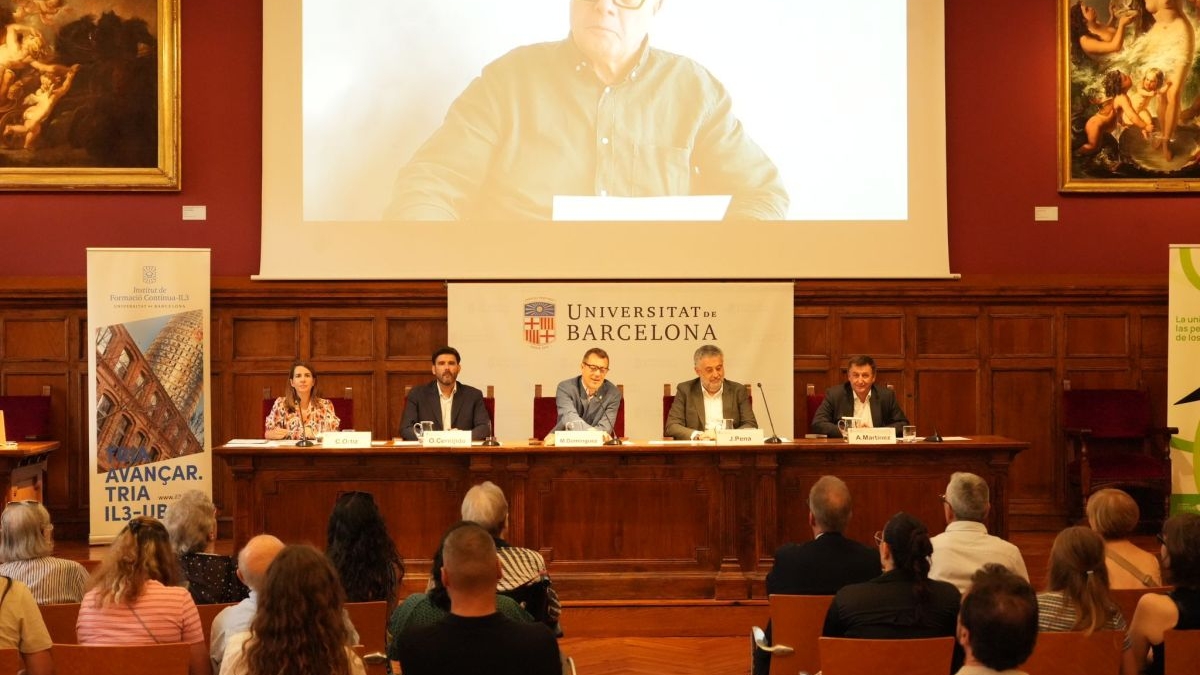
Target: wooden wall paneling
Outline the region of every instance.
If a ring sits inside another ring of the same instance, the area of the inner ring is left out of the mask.
[[[2,343],[3,351],[0,355],[7,361],[64,361],[68,355],[69,318],[63,312],[50,315],[40,312],[12,312],[7,315],[2,323],[3,335]]]
[[[365,364],[371,367],[361,368],[346,368],[346,362],[321,367],[319,378],[319,395],[326,398],[344,396],[346,388],[350,388],[354,405],[354,426],[360,431],[375,431],[374,425],[375,373],[374,364]],[[386,434],[379,438],[388,438]]]
[[[812,359],[827,360],[831,351],[830,334],[830,315],[828,311],[813,313],[812,307],[795,311],[793,331],[794,351],[795,357],[799,359]]]
[[[389,316],[387,320],[387,345],[386,358],[391,359],[406,359],[419,358],[428,364],[430,355],[448,341],[448,329],[444,311],[440,316],[425,316],[407,317]],[[463,354],[464,365],[472,357]]]
[[[997,434],[1027,440],[1031,445],[1014,460],[1009,477],[1010,511],[1014,527],[1028,527],[1040,529],[1057,529],[1066,525],[1065,495],[1065,459],[1057,450],[1061,445],[1061,432],[1058,391],[1053,366],[1025,367],[1014,365],[1006,367],[993,367],[991,374],[992,400],[998,403],[990,407],[992,431]]]
[[[263,410],[264,391],[270,389],[270,399],[285,395],[288,377],[287,366],[280,369],[260,370],[256,371],[234,370],[227,379],[232,394],[229,403],[233,408],[233,427],[230,431],[222,430],[219,438],[263,438],[265,431],[265,420]]]
[[[1166,315],[1156,311],[1152,313],[1141,312],[1137,317],[1138,324],[1140,355],[1147,358],[1166,358],[1170,339],[1170,326]]]
[[[989,354],[993,358],[1001,357],[1018,358],[1045,358],[1052,357],[1056,354],[1055,318],[1053,313],[1034,309],[1013,309],[1006,308],[990,312]]]
[[[892,307],[874,309],[856,307],[851,311],[842,312],[838,318],[836,329],[838,338],[833,347],[839,351],[836,361],[840,364],[844,364],[848,357],[859,354],[867,354],[873,356],[877,362],[889,359],[903,360],[905,355],[904,315]]]
[[[970,435],[985,432],[979,428],[979,372],[977,367],[945,365],[921,365],[915,367],[915,404],[906,411],[917,428],[918,435],[925,436],[937,431],[943,436],[952,435]]]
[[[290,362],[301,358],[301,347],[300,318],[296,314],[286,315],[281,312],[272,312],[275,316],[258,316],[254,314],[241,314],[231,317],[231,353],[229,358],[235,360],[281,359]]]
[[[1063,333],[1065,341],[1063,355],[1067,358],[1102,357],[1122,357],[1130,355],[1131,339],[1130,315],[1127,310],[1120,312],[1100,313],[1076,311],[1065,312],[1063,318],[1064,328]]]
[[[356,316],[335,317],[331,316],[313,316],[310,321],[310,341],[309,352],[314,360],[349,361],[373,360],[376,352],[374,342],[374,321],[372,317]]]
[[[914,318],[914,335],[912,339],[914,357],[919,358],[960,357],[975,357],[979,355],[981,343],[978,312],[962,313],[929,314],[922,310],[917,312]]]

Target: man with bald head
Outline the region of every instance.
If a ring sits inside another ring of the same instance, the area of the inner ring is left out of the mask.
[[[211,635],[209,644],[214,673],[219,672],[221,662],[224,654],[227,638],[239,632],[248,631],[257,607],[257,594],[262,585],[268,568],[277,555],[284,547],[284,543],[276,537],[268,534],[263,534],[251,538],[239,553],[238,560],[237,576],[250,590],[249,596],[234,606],[224,609],[215,617],[211,626]]]
[[[460,524],[453,528],[443,541],[443,567],[440,575],[451,600],[450,614],[438,623],[402,633],[397,639],[401,671],[406,675],[429,675],[445,673],[460,675],[561,675],[562,669],[557,643],[551,631],[544,624],[516,622],[499,613],[496,606],[496,585],[502,574],[492,535],[476,523]]]

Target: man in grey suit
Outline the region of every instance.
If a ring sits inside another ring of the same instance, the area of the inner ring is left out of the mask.
[[[848,363],[846,383],[830,387],[826,392],[825,398],[815,414],[810,426],[813,433],[823,434],[831,438],[841,438],[837,423],[842,417],[854,417],[860,420],[859,426],[879,428],[892,427],[900,434],[904,426],[910,424],[896,400],[894,392],[887,388],[875,388],[876,373],[875,362],[870,356],[860,355],[851,358]]]
[[[461,357],[454,347],[446,346],[435,351],[432,357],[432,372],[435,379],[425,385],[414,387],[409,393],[399,431],[402,438],[409,440],[417,440],[412,426],[419,421],[432,421],[435,430],[471,430],[473,440],[483,440],[490,435],[491,421],[483,402],[483,395],[480,390],[458,382],[457,378],[461,370]]]
[[[694,354],[694,368],[697,378],[677,385],[676,394],[667,418],[664,435],[679,440],[715,440],[715,424],[724,419],[733,419],[733,428],[758,428],[746,386],[724,379],[723,352],[714,345],[703,345]]]
[[[622,396],[621,390],[606,378],[609,371],[609,357],[604,349],[592,348],[585,352],[581,365],[581,376],[559,382],[556,392],[557,419],[554,431],[573,429],[579,430],[594,429],[602,432],[606,441],[616,436],[615,425]]]

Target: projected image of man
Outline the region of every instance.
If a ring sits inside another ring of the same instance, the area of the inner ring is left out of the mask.
[[[489,64],[452,104],[443,123],[399,172],[391,202],[384,214],[386,220],[550,219],[554,195],[643,197],[693,195],[731,195],[725,219],[784,219],[790,202],[775,164],[751,139],[733,113],[731,96],[714,76],[693,60],[650,47],[649,34],[664,0],[570,0],[570,35],[563,41],[521,46]]]

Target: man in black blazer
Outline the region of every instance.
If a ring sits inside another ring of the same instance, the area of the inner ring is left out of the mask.
[[[863,422],[858,426],[875,427],[893,427],[899,437],[904,426],[910,424],[903,411],[897,402],[894,392],[887,388],[874,387],[876,376],[875,362],[870,356],[860,355],[851,358],[848,363],[846,383],[829,388],[822,403],[814,415],[810,428],[812,433],[823,434],[831,438],[838,438],[842,436],[837,424],[842,417],[857,417]]]
[[[842,536],[852,513],[852,501],[847,485],[837,477],[827,475],[820,478],[811,488],[808,499],[809,512],[808,519],[814,538],[802,544],[788,543],[776,550],[774,566],[765,579],[767,594],[814,595],[833,595],[844,586],[873,579],[882,573],[880,556],[878,550]],[[755,648],[754,663],[754,675],[767,675],[770,667],[770,654]],[[770,641],[770,624],[766,632]]]
[[[491,422],[485,407],[481,390],[456,381],[462,365],[458,351],[448,345],[435,351],[432,357],[432,372],[435,379],[427,384],[411,388],[408,396],[399,431],[401,437],[407,440],[417,440],[412,426],[419,421],[433,421],[434,430],[471,430],[473,440],[482,440],[490,436]],[[443,414],[444,409],[449,411],[448,417]]]

